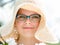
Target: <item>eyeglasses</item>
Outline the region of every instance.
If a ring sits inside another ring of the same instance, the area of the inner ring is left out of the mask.
[[[16,15],[16,20],[19,22],[26,22],[27,19],[30,19],[31,22],[39,22],[41,18],[41,15],[37,14],[33,14],[29,16],[27,16],[23,14],[20,14]]]

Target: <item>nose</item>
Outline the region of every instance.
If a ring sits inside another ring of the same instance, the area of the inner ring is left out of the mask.
[[[29,18],[26,18],[28,19],[24,22],[27,24],[30,24],[31,22]]]

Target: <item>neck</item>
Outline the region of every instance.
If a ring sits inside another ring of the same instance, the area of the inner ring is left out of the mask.
[[[41,43],[34,37],[25,37],[20,35],[19,44],[30,45],[35,45],[35,43]]]

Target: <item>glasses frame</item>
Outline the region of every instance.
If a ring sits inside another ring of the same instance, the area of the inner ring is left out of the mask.
[[[31,17],[35,15],[38,15],[39,17],[39,22],[41,19],[41,15],[39,14],[32,14],[29,16],[28,16],[24,14],[17,14],[16,17],[17,20],[18,18],[18,16],[22,15],[26,17],[24,22],[27,22],[25,21],[29,18],[32,23],[31,19],[32,21]],[[37,20],[36,22],[38,22]]]

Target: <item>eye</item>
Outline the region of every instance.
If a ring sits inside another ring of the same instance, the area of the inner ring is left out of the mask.
[[[37,16],[32,16],[32,18],[40,18]]]
[[[25,18],[25,16],[19,16],[19,18]]]

